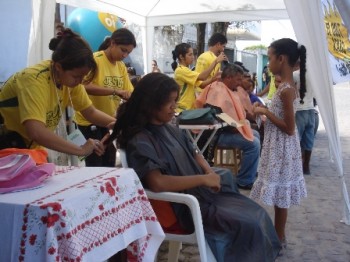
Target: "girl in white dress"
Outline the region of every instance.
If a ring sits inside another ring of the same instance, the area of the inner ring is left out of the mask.
[[[302,103],[302,100],[306,91],[305,83],[306,61],[306,50],[304,46],[299,44],[291,39],[285,38],[273,42],[268,49],[269,68],[272,73],[281,77],[281,83],[272,99],[271,105],[267,108],[258,104],[253,105],[255,114],[266,115],[267,119],[265,125],[263,146],[258,171],[258,177],[253,186],[250,197],[265,204],[274,206],[275,214],[275,228],[283,247],[286,247],[286,240],[285,227],[287,220],[288,208],[292,205],[298,205],[301,199],[307,195],[303,173],[300,146],[298,135],[296,131],[295,116],[295,107],[298,100]],[[293,69],[297,63],[300,63],[300,80],[301,86],[299,95],[293,81]]]

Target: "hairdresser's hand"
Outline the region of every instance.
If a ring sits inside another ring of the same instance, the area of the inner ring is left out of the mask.
[[[119,90],[116,92],[118,96],[125,100],[128,100],[130,98],[131,94],[129,91],[123,90]]]
[[[91,139],[89,139],[85,142],[86,143],[80,146],[82,150],[81,156],[88,156],[93,153],[93,152],[95,148],[95,140]]]
[[[205,177],[204,186],[206,186],[210,188],[215,192],[219,192],[221,187],[220,182],[220,176],[217,174],[213,172],[206,174]]]
[[[94,141],[95,143],[94,152],[99,156],[103,155],[105,152],[105,145],[101,142],[103,141],[95,140]]]
[[[113,130],[115,123],[115,121],[114,121],[110,123],[106,126],[107,129],[112,130]]]
[[[228,59],[224,52],[222,52],[217,56],[216,60],[215,60],[217,64],[222,62],[224,61],[228,61]]]

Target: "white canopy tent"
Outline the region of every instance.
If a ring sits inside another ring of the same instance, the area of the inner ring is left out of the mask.
[[[330,152],[340,177],[344,204],[343,221],[350,226],[350,206],[348,193],[343,174],[342,155],[332,83],[332,78],[328,59],[328,55],[321,4],[321,0],[244,0],[240,1],[226,0],[217,1],[213,0],[149,0],[145,1],[135,0],[122,1],[114,0],[32,0],[33,13],[28,56],[28,64],[33,64],[39,61],[50,57],[50,53],[47,47],[50,40],[53,36],[55,2],[76,7],[92,9],[97,11],[111,13],[122,17],[128,21],[139,25],[142,29],[142,41],[144,68],[147,73],[153,53],[153,44],[154,26],[210,22],[233,21],[290,19],[292,23],[298,41],[307,47],[307,61],[308,77],[313,88],[329,140]]]

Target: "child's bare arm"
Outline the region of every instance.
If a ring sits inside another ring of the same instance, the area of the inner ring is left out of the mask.
[[[290,88],[289,88],[282,91],[280,96],[283,104],[284,116],[284,118],[282,119],[276,116],[270,111],[269,111],[267,107],[261,106],[256,105],[254,108],[254,113],[266,115],[266,117],[282,131],[288,134],[289,135],[293,135],[295,131],[295,122],[293,106],[293,102],[295,98],[295,93],[294,89]]]

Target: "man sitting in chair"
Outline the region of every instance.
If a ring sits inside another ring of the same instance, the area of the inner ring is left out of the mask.
[[[256,130],[252,130],[249,123],[246,118],[246,114],[236,90],[241,83],[243,74],[242,68],[233,64],[228,64],[223,70],[221,77],[221,80],[214,82],[206,87],[196,101],[196,107],[202,107],[206,104],[214,105],[221,108],[222,111],[238,122],[245,123],[242,127],[225,127],[221,133],[216,146],[242,149],[241,167],[237,175],[237,184],[239,188],[250,190],[256,178],[260,152],[260,138],[259,134]]]

